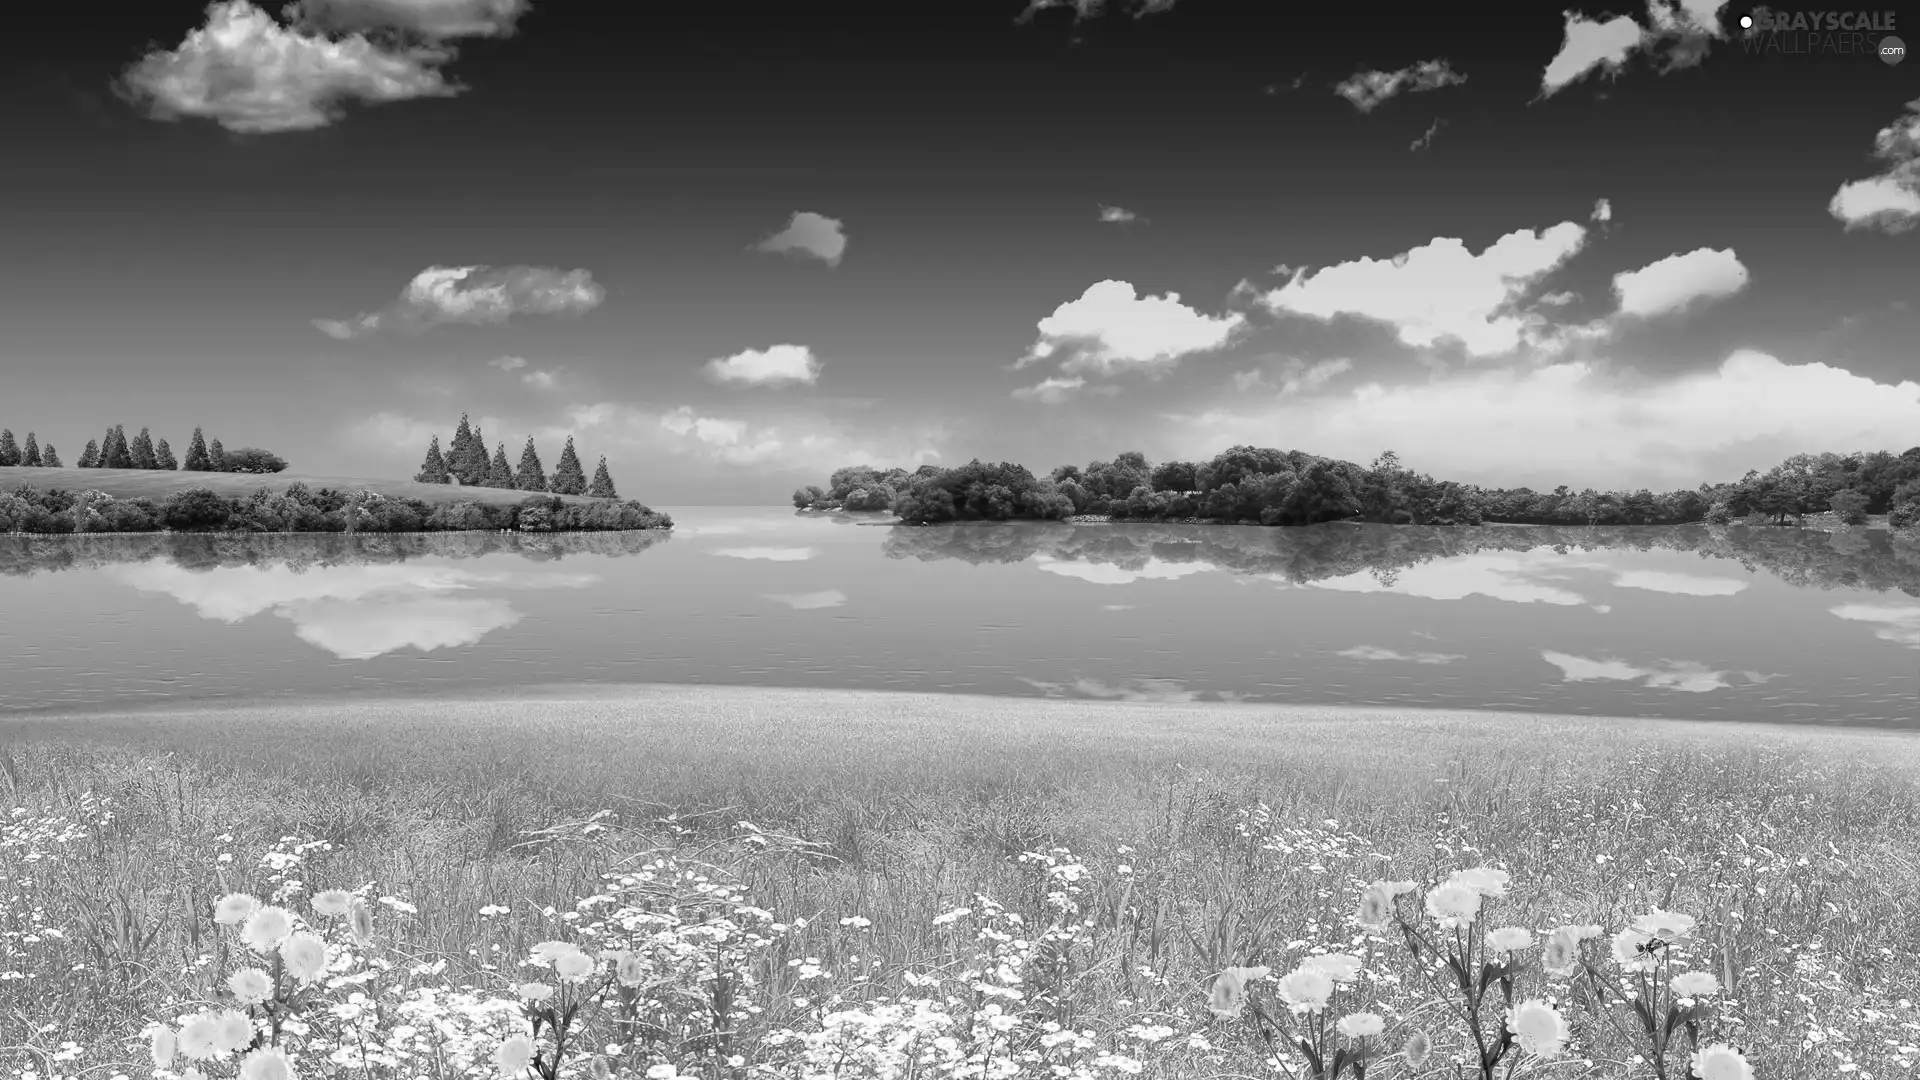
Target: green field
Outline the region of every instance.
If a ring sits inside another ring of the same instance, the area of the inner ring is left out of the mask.
[[[1352,922],[1358,885],[1383,876],[1427,880],[1485,861],[1512,871],[1513,893],[1488,905],[1491,925],[1621,924],[1653,904],[1700,918],[1696,963],[1728,984],[1719,1027],[1745,1044],[1762,1077],[1906,1075],[1919,1057],[1920,741],[1907,734],[1479,713],[1099,702],[705,687],[634,687],[433,701],[234,705],[110,716],[0,719],[0,777],[17,811],[0,847],[0,879],[18,883],[0,911],[0,1015],[21,1018],[7,1032],[50,1056],[71,1039],[72,1061],[22,1057],[42,1077],[147,1070],[137,1036],[147,1022],[217,999],[232,940],[217,949],[208,907],[229,888],[265,893],[283,878],[404,899],[417,913],[379,910],[382,956],[449,965],[432,979],[499,992],[541,972],[513,965],[534,942],[582,932],[560,916],[639,852],[731,882],[783,923],[734,975],[758,1012],[742,1013],[729,1050],[745,1064],[699,1071],[700,1077],[799,1076],[769,1033],[818,1030],[827,1001],[850,1007],[905,989],[907,973],[958,975],[976,943],[933,920],[983,892],[1044,927],[1046,891],[1017,855],[1064,845],[1087,867],[1081,902],[1090,926],[1061,966],[1029,971],[1031,1001],[1137,1056],[1151,1077],[1271,1076],[1250,1026],[1206,1012],[1208,977],[1232,963],[1288,968],[1310,947],[1360,952],[1368,965],[1354,1004],[1385,1016],[1390,1040],[1427,1030],[1443,1059],[1462,1038],[1403,951]],[[1650,1077],[1612,1027],[1574,1015],[1573,1057],[1513,1075]],[[699,1048],[664,1037],[624,1043],[616,1072],[640,1077],[649,1062],[690,1063]],[[672,1002],[714,993],[712,964],[689,951]],[[332,844],[274,872],[262,857],[310,839]],[[744,843],[738,821],[809,843]],[[1391,1056],[1367,1072],[1378,1080],[1414,1075]],[[1166,1026],[1176,1037],[1146,1045],[1130,1026]],[[662,911],[696,911],[691,892]]]
[[[265,486],[280,492],[296,480],[317,491],[325,487],[348,492],[366,489],[387,497],[417,498],[431,504],[465,501],[492,503],[516,503],[533,493],[514,490],[419,483],[410,481],[288,472],[269,475],[157,470],[16,467],[0,467],[0,491],[10,491],[24,483],[38,489],[60,488],[73,491],[96,489],[118,498],[146,497],[157,502],[178,491],[192,487],[206,487],[228,497],[244,497]],[[556,496],[568,502],[584,503],[600,501],[581,496]]]

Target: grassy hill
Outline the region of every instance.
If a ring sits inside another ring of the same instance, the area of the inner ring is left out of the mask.
[[[207,487],[227,497],[244,497],[264,486],[280,492],[297,480],[312,489],[331,488],[342,491],[369,490],[384,496],[418,498],[430,504],[464,501],[516,504],[530,493],[516,490],[417,483],[412,481],[300,473],[292,471],[269,475],[155,470],[18,467],[0,467],[0,491],[9,491],[25,483],[39,489],[61,488],[74,491],[96,489],[118,498],[146,497],[158,502],[178,491],[191,487]],[[588,503],[600,501],[581,496],[558,496],[568,503]]]

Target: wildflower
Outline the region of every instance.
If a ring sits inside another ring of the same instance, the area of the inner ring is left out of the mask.
[[[251,1053],[243,1060],[240,1071],[240,1080],[294,1080],[295,1075],[291,1062],[282,1051],[274,1048],[264,1048]]]
[[[223,925],[238,925],[246,920],[260,905],[256,898],[248,894],[232,893],[219,898],[214,907],[214,918],[217,923]]]
[[[1322,969],[1310,963],[1304,963],[1279,981],[1278,992],[1295,1014],[1317,1013],[1325,1008],[1335,988],[1334,980]]]
[[[156,1069],[167,1069],[175,1057],[177,1046],[176,1036],[172,1029],[166,1026],[155,1026],[149,1032],[151,1058]]]
[[[595,972],[597,965],[593,958],[577,949],[558,956],[553,962],[554,971],[563,978],[577,980],[588,978]]]
[[[1483,866],[1453,872],[1444,884],[1465,886],[1486,898],[1499,898],[1505,896],[1511,877],[1507,871]]]
[[[1370,1012],[1355,1012],[1342,1017],[1336,1025],[1338,1032],[1350,1038],[1376,1037],[1384,1033],[1384,1020],[1377,1014]]]
[[[645,967],[639,956],[631,951],[622,950],[615,957],[615,975],[621,985],[630,988],[637,987],[645,980]]]
[[[247,1014],[233,1009],[226,1009],[213,1016],[213,1039],[216,1052],[223,1053],[236,1051],[247,1047],[255,1037],[254,1024]]]
[[[373,927],[371,910],[364,900],[355,898],[351,903],[348,913],[348,924],[350,933],[355,943],[363,947],[369,946],[373,939]]]
[[[1743,1054],[1729,1044],[1717,1042],[1693,1053],[1691,1063],[1692,1072],[1702,1080],[1753,1080],[1754,1072]]]
[[[1357,980],[1362,964],[1360,958],[1350,954],[1337,953],[1310,956],[1303,962],[1321,970],[1336,983],[1344,985],[1352,983]]]
[[[611,1080],[612,1073],[610,1063],[604,1055],[595,1055],[590,1061],[590,1074],[594,1080]]]
[[[1670,982],[1673,993],[1678,996],[1689,998],[1709,998],[1720,990],[1719,980],[1712,974],[1706,972],[1688,971],[1674,976]]]
[[[671,1064],[663,1063],[650,1066],[645,1075],[650,1080],[675,1080],[679,1075],[676,1067]]]
[[[532,1003],[538,1003],[546,1000],[552,996],[555,991],[552,986],[544,983],[531,982],[520,985],[517,989],[517,993],[522,1000]]]
[[[1392,915],[1393,894],[1387,889],[1387,883],[1377,882],[1363,891],[1358,912],[1356,917],[1361,926],[1369,930],[1382,931],[1388,928]]]
[[[217,1025],[213,1014],[204,1012],[194,1016],[183,1024],[177,1042],[178,1051],[189,1059],[199,1061],[208,1060],[222,1052],[217,1040]]]
[[[292,931],[291,914],[282,907],[268,905],[257,908],[247,918],[241,932],[242,938],[249,947],[261,954],[271,953]]]
[[[579,951],[579,947],[567,941],[547,940],[537,943],[531,950],[531,955],[535,960],[551,963],[567,953]]]
[[[312,898],[311,905],[316,914],[326,917],[339,917],[346,914],[354,898],[351,894],[343,890],[334,889],[320,892]]]
[[[502,1077],[511,1079],[522,1076],[531,1064],[534,1048],[531,1040],[526,1035],[516,1035],[504,1041],[495,1051],[494,1060]]]
[[[1533,935],[1528,929],[1519,927],[1503,927],[1488,932],[1486,938],[1487,946],[1493,950],[1510,953],[1530,948],[1533,943]]]
[[[1611,948],[1612,956],[1624,972],[1652,971],[1656,962],[1656,956],[1649,947],[1653,940],[1652,936],[1629,926],[1613,936]]]
[[[1252,967],[1229,967],[1216,976],[1211,987],[1209,1009],[1217,1015],[1230,1018],[1239,1016],[1245,1004],[1244,986],[1246,982],[1267,976],[1272,970],[1265,966]]]
[[[1522,1049],[1543,1058],[1555,1058],[1562,1050],[1569,1031],[1566,1021],[1551,1005],[1540,999],[1528,999],[1513,1007],[1507,1016],[1507,1027],[1514,1035]]]
[[[1431,1049],[1430,1039],[1425,1033],[1416,1031],[1408,1036],[1403,1047],[1403,1053],[1410,1067],[1417,1069],[1424,1063]]]
[[[300,932],[291,935],[282,942],[279,951],[288,973],[302,985],[309,985],[318,980],[324,972],[328,961],[327,949],[322,939],[310,933]]]
[[[263,971],[257,968],[247,968],[235,972],[228,978],[227,983],[236,1000],[243,1005],[254,1005],[265,1001],[274,995],[274,986],[270,977]]]
[[[1563,927],[1553,931],[1549,936],[1542,951],[1541,964],[1546,973],[1558,976],[1568,976],[1574,973],[1580,962],[1579,939],[1570,931],[1574,928]]]
[[[1451,929],[1471,925],[1478,913],[1482,897],[1479,891],[1461,883],[1449,882],[1436,887],[1428,892],[1426,899],[1426,907],[1430,915],[1436,919],[1442,928]]]
[[[1682,913],[1670,912],[1654,907],[1647,914],[1636,917],[1632,924],[1634,929],[1652,937],[1671,943],[1685,943],[1696,924],[1696,920],[1691,916]]]

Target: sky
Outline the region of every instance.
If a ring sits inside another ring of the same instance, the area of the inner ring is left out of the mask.
[[[1664,489],[1733,478],[1798,451],[1902,449],[1920,442],[1920,61],[1883,62],[1880,36],[1920,37],[1920,6],[1851,13],[1837,31],[1800,9],[1685,2],[1512,13],[1435,5],[1418,14],[1219,0],[975,0],[647,5],[558,0],[304,0],[285,7],[147,0],[137,5],[50,5],[22,17],[0,104],[0,424],[54,443],[69,462],[110,423],[150,427],[180,452],[193,425],[231,446],[265,446],[313,474],[408,477],[465,412],[515,460],[530,435],[550,469],[570,434],[589,468],[604,454],[623,495],[665,505],[773,502],[841,466],[1016,460],[1039,472],[1137,449],[1156,461],[1255,443],[1366,462],[1388,448],[1414,469],[1479,484]]]

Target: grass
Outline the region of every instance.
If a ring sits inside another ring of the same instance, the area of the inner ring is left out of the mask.
[[[8,491],[27,483],[38,489],[99,490],[119,499],[146,497],[158,502],[189,487],[207,487],[226,497],[245,497],[264,486],[280,492],[297,480],[312,489],[331,488],[347,492],[365,489],[387,497],[417,498],[433,505],[462,501],[513,504],[534,493],[515,490],[417,483],[412,481],[299,473],[291,471],[268,475],[157,470],[50,468],[17,466],[0,468],[0,491]],[[583,496],[557,496],[566,502],[585,503],[600,501]]]
[[[211,899],[227,889],[270,889],[264,857],[297,841],[325,841],[293,869],[310,890],[367,884],[419,909],[381,922],[381,934],[412,958],[445,960],[456,983],[502,988],[530,943],[567,934],[574,901],[602,889],[601,874],[636,852],[696,854],[783,922],[757,963],[755,1030],[816,1028],[829,989],[848,1003],[903,986],[907,972],[956,971],[966,954],[933,918],[985,892],[1032,921],[1046,919],[1045,890],[1018,855],[1065,846],[1088,867],[1081,904],[1095,924],[1051,984],[1081,1026],[1129,1044],[1150,1077],[1276,1076],[1249,1024],[1208,1014],[1207,979],[1228,964],[1291,966],[1313,947],[1365,954],[1364,1005],[1386,1016],[1390,1035],[1430,1029],[1442,1058],[1455,1052],[1411,963],[1351,920],[1360,885],[1379,877],[1426,879],[1485,862],[1511,870],[1515,887],[1491,925],[1599,922],[1611,931],[1651,905],[1693,913],[1709,931],[1700,961],[1727,981],[1726,1030],[1747,1046],[1761,1077],[1910,1075],[1920,1055],[1920,886],[1920,744],[1909,734],[1479,713],[1229,705],[1202,706],[761,689],[628,687],[423,702],[221,706],[103,716],[0,719],[0,782],[22,822],[48,815],[81,823],[0,842],[0,1066],[10,1042],[41,1048],[13,1067],[52,1077],[148,1070],[135,1035],[207,993]],[[1575,1020],[1573,1062],[1520,1069],[1518,1076],[1652,1076],[1607,1026]],[[740,842],[741,819],[812,844],[762,850]],[[1367,1073],[1382,1080],[1411,1074],[1391,1058]],[[579,825],[604,808],[606,832]],[[1183,1037],[1151,1040],[1156,1024]]]

